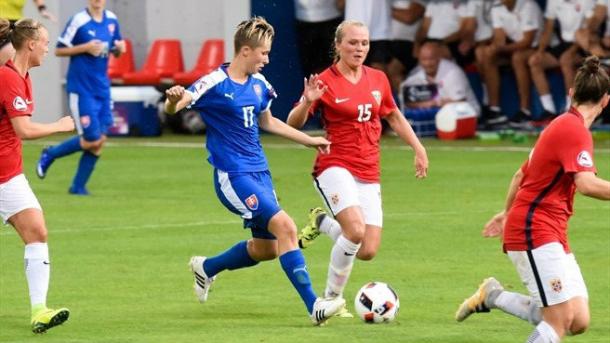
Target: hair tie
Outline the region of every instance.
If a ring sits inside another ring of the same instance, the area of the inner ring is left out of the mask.
[[[10,30],[14,30],[15,28],[15,23],[14,21],[10,21],[9,24],[9,28]]]

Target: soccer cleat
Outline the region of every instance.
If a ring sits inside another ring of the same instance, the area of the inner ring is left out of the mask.
[[[207,257],[201,256],[192,256],[189,265],[194,276],[194,287],[195,293],[200,303],[203,303],[207,301],[209,291],[211,286],[215,279],[215,277],[208,277],[203,269],[203,264]]]
[[[36,313],[32,318],[31,325],[32,323],[32,331],[37,334],[44,333],[49,329],[56,326],[60,325],[66,321],[69,317],[70,312],[67,308],[63,308],[56,310],[45,308]]]
[[[334,298],[317,298],[314,304],[312,312],[310,315],[312,321],[314,325],[319,326],[324,325],[329,318],[335,315],[345,308],[345,299],[339,297]]]
[[[349,312],[346,305],[344,305],[334,316],[342,318],[353,318],[354,316],[353,314]]]
[[[325,210],[319,207],[311,209],[308,216],[309,220],[308,224],[300,231],[298,235],[299,245],[302,250],[313,244],[315,239],[320,235],[319,225],[323,217],[321,216],[326,216],[327,214]]]
[[[36,166],[36,172],[37,176],[41,179],[44,179],[48,170],[48,169],[54,161],[54,158],[49,155],[48,151],[49,147],[45,147],[42,151],[39,159]]]
[[[69,194],[81,196],[86,196],[90,195],[89,191],[84,187],[77,187],[71,186],[68,191],[69,193]]]
[[[488,297],[492,291],[503,291],[503,286],[495,278],[491,277],[484,280],[479,286],[478,290],[461,304],[456,312],[455,317],[456,321],[461,322],[474,313],[485,312],[490,312],[490,308],[491,306],[488,301]]]

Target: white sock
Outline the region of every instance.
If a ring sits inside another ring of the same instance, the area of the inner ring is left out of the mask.
[[[556,113],[556,109],[551,95],[550,94],[540,95],[540,100],[544,109],[550,112],[555,113]]]
[[[560,339],[554,328],[547,323],[542,320],[536,327],[532,333],[527,339],[526,343],[559,343]]]
[[[50,269],[48,247],[47,243],[30,243],[25,246],[25,251],[24,255],[25,263],[25,273],[28,284],[31,303],[32,307],[39,305],[45,306],[50,276]]]
[[[489,101],[488,92],[485,84],[483,83],[481,84],[482,88],[482,102],[484,105],[488,105]]]
[[[320,224],[319,227],[320,232],[327,234],[335,243],[342,232],[340,224],[333,218],[329,215],[325,215]]]
[[[569,95],[566,95],[566,100],[565,105],[566,103],[564,110],[564,112],[566,112],[570,109],[571,105],[571,99]]]
[[[333,297],[342,296],[342,294],[352,269],[356,255],[361,244],[357,244],[350,241],[341,234],[332,248],[331,253],[327,280],[327,284],[325,292],[325,297]]]
[[[530,296],[512,292],[502,291],[493,302],[493,306],[500,309],[505,312],[527,321],[534,325],[536,325],[542,321],[542,314],[540,308],[532,300]]]

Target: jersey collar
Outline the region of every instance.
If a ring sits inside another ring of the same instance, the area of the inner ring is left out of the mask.
[[[571,106],[568,112],[569,113],[574,115],[578,117],[580,121],[584,123],[584,117],[582,115],[575,107]]]
[[[8,60],[5,65],[7,67],[15,72],[21,79],[26,80],[29,78],[29,72],[26,72],[25,76],[23,78],[21,75],[14,64],[12,60]]]

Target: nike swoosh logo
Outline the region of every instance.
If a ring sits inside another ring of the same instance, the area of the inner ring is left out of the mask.
[[[26,104],[28,104],[28,105],[33,103],[33,101],[31,100],[26,100]]]
[[[342,103],[347,101],[350,99],[348,98],[336,98],[335,101],[336,104]]]
[[[344,255],[347,256],[354,256],[354,254],[350,254],[346,252],[344,252]]]
[[[43,264],[48,265],[50,265],[50,262],[46,261],[43,261]]]

